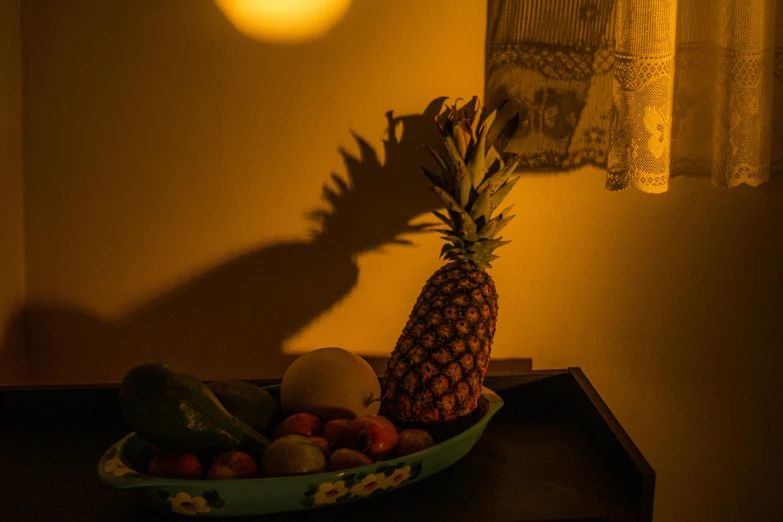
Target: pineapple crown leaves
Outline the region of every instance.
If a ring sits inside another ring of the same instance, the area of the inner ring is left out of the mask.
[[[442,247],[441,256],[447,259],[469,261],[481,267],[487,267],[492,260],[497,258],[493,251],[508,242],[497,235],[515,217],[509,214],[511,205],[495,215],[496,210],[515,185],[519,176],[514,174],[520,158],[515,154],[499,154],[492,143],[488,143],[488,135],[498,136],[503,130],[493,126],[497,110],[482,117],[481,101],[474,96],[471,101],[458,108],[457,101],[435,118],[446,150],[445,157],[432,147],[426,146],[438,166],[438,170],[421,167],[431,184],[430,188],[438,197],[446,208],[447,213],[433,211],[434,215],[446,225],[447,229],[434,229],[448,242]]]

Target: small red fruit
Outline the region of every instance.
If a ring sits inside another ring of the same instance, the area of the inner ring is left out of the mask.
[[[256,477],[257,471],[257,464],[250,455],[242,451],[233,450],[222,454],[215,458],[207,474],[208,479],[222,480],[229,479],[244,479]]]
[[[371,458],[364,454],[356,450],[348,448],[338,448],[333,452],[328,460],[328,471],[337,471],[372,464],[373,462]]]
[[[321,425],[320,419],[316,415],[308,413],[297,413],[286,418],[276,427],[273,434],[273,438],[276,439],[285,435],[296,434],[306,436],[319,436]]]
[[[353,448],[364,453],[375,461],[384,459],[392,453],[397,443],[398,437],[395,425],[385,417],[378,415],[364,415],[353,420],[352,425],[352,430]]]
[[[353,444],[352,433],[352,421],[345,418],[339,418],[330,420],[323,425],[321,432],[321,436],[325,438],[333,449],[340,448],[349,447]]]
[[[331,453],[329,442],[325,438],[321,436],[311,436],[307,437],[318,446],[321,450],[324,455],[324,459],[328,459]]]
[[[398,441],[394,453],[394,457],[401,457],[434,446],[435,442],[432,436],[424,430],[418,429],[407,429],[402,431],[398,435]]]
[[[198,479],[202,478],[204,471],[201,463],[197,456],[191,453],[172,453],[159,450],[150,463],[147,472],[149,476],[185,479]]]

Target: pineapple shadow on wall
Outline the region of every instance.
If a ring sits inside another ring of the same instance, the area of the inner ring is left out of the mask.
[[[326,207],[308,212],[305,216],[315,224],[311,239],[265,245],[211,269],[167,293],[147,303],[113,323],[61,304],[28,303],[10,326],[9,332],[23,327],[27,334],[27,354],[30,383],[50,382],[70,373],[69,368],[77,368],[86,383],[117,382],[131,366],[154,359],[179,364],[204,379],[279,377],[296,356],[282,353],[282,344],[349,294],[359,278],[356,256],[392,244],[414,244],[399,235],[426,231],[433,223],[410,225],[410,220],[440,206],[419,167],[432,161],[422,144],[439,142],[435,119],[445,98],[436,98],[421,114],[399,117],[388,111],[388,138],[384,141],[385,161],[381,164],[372,145],[354,134],[361,153],[356,158],[341,148],[340,152],[345,161],[347,180],[334,173],[322,189]],[[365,357],[377,369],[382,368],[386,357]],[[408,318],[399,317],[400,329]]]

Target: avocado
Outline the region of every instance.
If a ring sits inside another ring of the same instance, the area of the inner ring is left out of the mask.
[[[226,381],[215,381],[207,385],[210,390],[230,413],[238,418],[260,433],[265,434],[271,433],[272,429],[282,420],[282,412],[274,398],[264,389],[247,381],[233,380]]]
[[[202,382],[182,368],[172,364],[148,363],[134,367],[126,373],[120,386],[119,397],[123,417],[128,426],[146,441],[172,451],[218,453],[233,450],[242,450],[255,457],[259,457],[270,441],[226,410],[212,392]]]

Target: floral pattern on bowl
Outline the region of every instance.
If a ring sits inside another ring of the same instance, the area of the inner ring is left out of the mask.
[[[99,464],[103,469],[104,473],[111,474],[116,477],[123,477],[127,475],[131,477],[136,476],[143,476],[142,474],[134,470],[127,461],[123,460],[121,453],[117,447],[114,446],[105,452]]]
[[[158,494],[159,498],[170,505],[171,512],[188,516],[195,516],[199,514],[206,514],[211,512],[213,508],[220,508],[226,505],[216,490],[211,489],[198,496],[192,496],[188,493],[183,491],[179,492],[172,496],[165,490],[158,490]]]
[[[305,498],[300,501],[302,505],[309,508],[314,506],[339,503],[363,498],[389,491],[401,485],[407,480],[414,480],[420,475],[422,468],[422,461],[418,460],[412,464],[406,464],[403,460],[393,465],[383,463],[370,472],[354,472],[346,473],[337,481],[310,485],[305,493]]]

